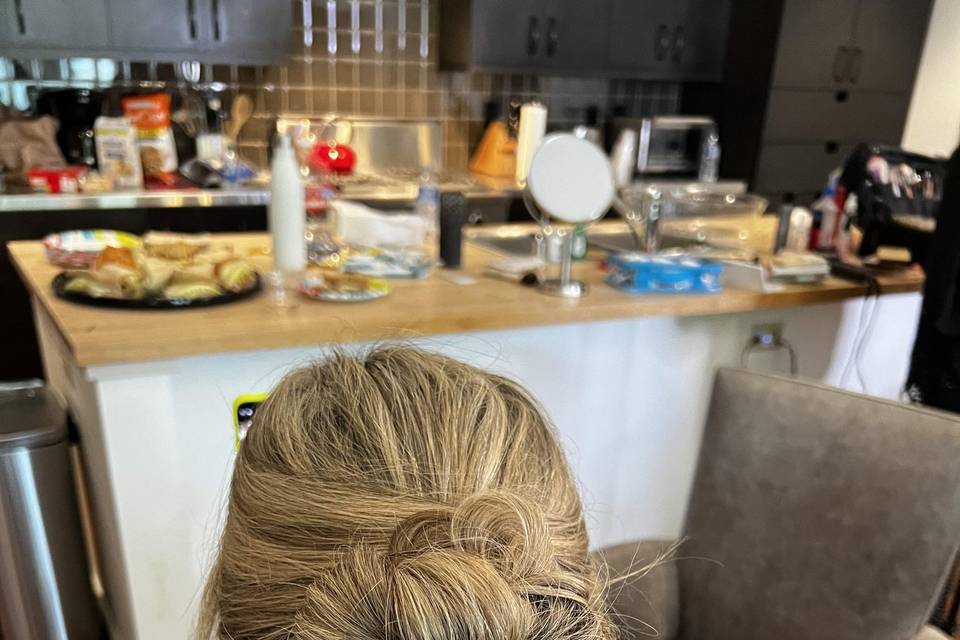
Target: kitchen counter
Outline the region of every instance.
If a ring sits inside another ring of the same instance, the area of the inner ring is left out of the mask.
[[[13,242],[8,246],[15,265],[38,304],[49,314],[80,366],[164,359],[257,349],[270,349],[473,331],[627,319],[649,316],[698,316],[827,303],[863,296],[865,286],[832,277],[817,285],[793,285],[778,293],[761,293],[732,289],[713,295],[630,295],[610,288],[602,282],[604,275],[594,262],[576,264],[575,275],[592,285],[590,294],[581,300],[566,300],[542,295],[535,290],[482,276],[483,267],[495,254],[465,242],[464,273],[475,277],[476,284],[455,284],[446,271],[437,269],[426,280],[393,280],[393,292],[384,299],[362,304],[330,304],[303,299],[298,307],[286,312],[273,309],[265,292],[245,302],[199,310],[171,312],[119,311],[85,307],[55,298],[49,284],[59,270],[47,263],[40,242]],[[881,278],[882,293],[917,292],[922,286],[922,277],[912,272]],[[270,244],[265,234],[225,235],[244,253],[263,252]],[[262,271],[269,269],[269,258],[252,257]]]
[[[222,189],[143,190],[99,193],[53,194],[25,192],[0,194],[0,212],[9,211],[100,210],[227,207],[266,206],[271,198],[267,187],[236,187]],[[440,191],[461,191],[471,198],[496,198],[513,197],[520,192],[514,181],[473,175],[453,181],[439,183]],[[388,187],[379,182],[369,183],[359,182],[345,186],[342,197],[370,202],[383,201],[414,201],[418,193],[417,185],[409,182],[393,181]]]
[[[97,210],[156,208],[263,206],[269,202],[269,191],[255,188],[237,188],[233,189],[154,190],[95,193],[58,194],[36,193],[0,194],[0,212],[13,211]]]
[[[267,294],[233,305],[186,311],[132,312],[78,306],[54,298],[49,285],[58,268],[48,265],[38,242],[13,242],[11,255],[30,292],[48,385],[64,398],[77,426],[94,525],[108,626],[117,640],[162,640],[191,637],[201,588],[222,523],[224,498],[234,458],[233,401],[243,394],[268,392],[286,371],[339,349],[358,353],[390,338],[441,352],[518,380],[536,396],[553,420],[584,496],[592,547],[640,538],[673,539],[680,534],[715,367],[741,363],[754,326],[777,324],[797,352],[800,375],[859,390],[890,398],[898,397],[907,369],[920,303],[921,278],[914,273],[882,279],[882,298],[867,306],[861,285],[832,279],[820,285],[790,287],[782,293],[762,294],[731,289],[715,295],[627,295],[605,286],[595,262],[577,264],[578,275],[592,285],[590,296],[579,300],[554,299],[529,289],[479,275],[491,252],[467,243],[463,274],[476,277],[476,284],[455,284],[449,272],[437,271],[422,281],[396,281],[389,297],[365,303],[341,304],[304,301],[285,313],[270,307]],[[786,353],[757,350],[744,361],[751,366],[784,370]],[[242,252],[267,247],[265,234],[231,236]],[[268,258],[255,257],[260,268],[268,268]]]

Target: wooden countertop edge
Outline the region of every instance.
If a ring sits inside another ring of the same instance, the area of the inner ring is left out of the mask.
[[[264,323],[261,313],[262,297],[232,305],[243,317],[259,316],[254,332],[243,322],[223,323],[218,311],[229,307],[210,308],[211,319],[204,318],[205,310],[170,312],[168,317],[197,325],[200,336],[194,331],[152,330],[161,337],[151,340],[137,338],[152,329],[131,321],[128,326],[109,322],[98,324],[100,310],[82,309],[89,317],[68,318],[66,314],[79,308],[55,298],[47,283],[57,269],[40,260],[39,243],[13,242],[8,246],[16,269],[37,303],[52,320],[76,363],[82,367],[165,360],[248,351],[310,347],[357,342],[413,339],[467,332],[493,331],[660,316],[694,317],[836,302],[866,294],[866,286],[831,278],[822,286],[794,286],[773,294],[731,289],[717,294],[633,296],[604,287],[600,272],[584,272],[597,291],[583,300],[564,300],[541,295],[531,290],[519,298],[516,285],[480,278],[480,286],[459,288],[437,275],[428,281],[398,284],[396,295],[384,299],[407,302],[389,307],[366,307],[366,312],[354,313],[349,305],[328,305],[329,313],[318,313],[309,307],[324,303],[302,302],[307,311],[286,321],[282,315]],[[881,294],[913,293],[922,289],[923,277],[908,275],[881,279]],[[468,274],[479,277],[483,255],[471,248]],[[438,305],[437,300],[463,294],[456,306]],[[380,305],[379,301],[361,304]]]
[[[460,333],[532,328],[594,322],[605,322],[657,316],[698,317],[837,302],[866,294],[866,287],[852,287],[847,289],[835,289],[764,294],[753,292],[738,292],[737,301],[724,300],[724,293],[700,296],[693,308],[678,312],[676,305],[657,305],[652,309],[622,309],[628,303],[635,307],[636,298],[625,298],[625,305],[584,310],[573,307],[560,311],[551,321],[516,313],[495,313],[482,317],[464,317],[453,315],[437,318],[416,319],[404,324],[369,326],[344,324],[336,331],[308,340],[301,335],[279,329],[275,332],[253,335],[240,333],[223,335],[230,346],[225,348],[218,343],[197,349],[197,340],[187,337],[181,342],[152,343],[138,346],[137,360],[131,360],[127,348],[119,343],[115,349],[106,345],[81,347],[67,340],[76,361],[80,366],[95,366],[128,363],[135,361],[153,361],[251,351],[325,346],[363,342],[410,340]],[[921,284],[896,283],[882,288],[881,295],[918,292]],[[60,330],[61,321],[55,314],[50,313]]]

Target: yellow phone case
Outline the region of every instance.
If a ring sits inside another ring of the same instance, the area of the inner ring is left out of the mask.
[[[239,450],[240,443],[245,434],[245,428],[241,433],[241,422],[239,412],[242,406],[248,404],[255,404],[259,405],[267,399],[268,394],[264,393],[252,393],[239,395],[233,402],[233,419],[235,443],[235,449]]]

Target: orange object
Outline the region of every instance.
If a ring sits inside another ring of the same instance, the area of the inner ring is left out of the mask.
[[[170,126],[170,95],[161,93],[138,96],[130,96],[123,98],[121,102],[125,116],[130,119],[138,130],[158,129]]]
[[[503,178],[514,178],[516,169],[516,157],[517,141],[509,134],[506,124],[496,120],[488,126],[469,164],[469,168],[472,172],[492,177]]]
[[[107,265],[115,265],[124,267],[133,270],[137,270],[138,266],[135,258],[131,249],[122,247],[105,247],[96,258],[94,267],[97,271]]]
[[[121,102],[125,116],[131,120],[136,129],[144,177],[148,179],[155,178],[167,186],[171,182],[170,177],[178,168],[176,149],[171,126],[170,95],[163,93],[124,97]]]

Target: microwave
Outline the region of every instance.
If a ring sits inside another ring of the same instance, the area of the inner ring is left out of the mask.
[[[703,163],[719,155],[719,141],[717,123],[711,118],[703,116],[659,116],[647,118],[617,118],[616,130],[632,129],[637,132],[637,158],[635,175],[639,177],[648,176],[694,178],[703,175]]]

